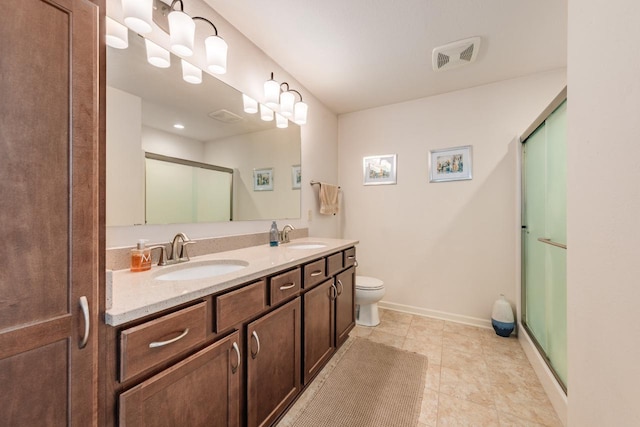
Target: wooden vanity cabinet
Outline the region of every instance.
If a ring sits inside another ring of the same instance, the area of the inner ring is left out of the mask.
[[[240,391],[241,372],[239,368],[242,358],[239,348],[239,333],[235,332],[123,393],[119,396],[119,426],[124,427],[133,427],[150,426],[156,427],[187,426],[191,427],[222,426],[240,426]]]
[[[247,383],[247,427],[270,426],[297,396],[301,388],[300,374],[301,352],[301,307],[300,298],[298,297],[284,305],[247,325],[246,334],[246,343],[247,353],[246,357]]]
[[[349,333],[355,326],[355,267],[352,266],[336,276],[335,283],[337,291],[335,315],[336,335],[336,347],[338,347],[347,340]]]
[[[335,309],[334,300],[336,293],[333,280],[328,280],[304,294],[304,346],[303,357],[304,363],[303,379],[305,386],[317,374],[331,357],[336,349],[335,342]]]

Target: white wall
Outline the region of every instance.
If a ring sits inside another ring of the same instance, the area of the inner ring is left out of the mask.
[[[302,149],[301,160],[303,178],[301,193],[301,219],[289,221],[296,227],[308,227],[311,236],[339,237],[339,217],[318,215],[317,188],[310,187],[309,183],[311,179],[337,183],[338,176],[337,135],[337,116],[329,110],[291,76],[242,34],[200,0],[190,0],[185,6],[185,11],[194,16],[203,16],[213,21],[221,35],[229,45],[228,70],[225,75],[215,77],[256,99],[262,99],[263,82],[274,72],[278,81],[287,81],[291,87],[300,91],[309,107],[308,123],[301,128]],[[148,239],[150,243],[162,242],[172,238],[178,232],[184,231],[192,238],[199,238],[268,231],[271,221],[241,221],[243,222],[176,225],[125,227],[107,227],[106,236],[106,248],[134,245],[138,239]],[[122,23],[121,1],[117,0],[107,0],[107,14]],[[150,38],[168,49],[168,36],[157,29]],[[204,68],[204,56],[202,43],[196,45],[196,52],[192,60]],[[198,23],[198,35],[202,29]]]
[[[192,161],[201,162],[205,154],[205,145],[203,142],[164,131],[146,126],[142,126],[141,146],[143,151]]]
[[[107,87],[106,122],[107,120],[106,136],[107,140],[106,155],[107,164],[118,164],[117,168],[107,168],[106,185],[106,226],[120,224],[144,224],[145,220],[144,215],[144,154],[140,146],[141,134],[141,98],[111,87]]]
[[[640,298],[639,226],[640,198],[640,59],[637,46],[640,39],[640,6],[636,1],[625,0],[612,3],[595,0],[569,2],[568,34],[568,274],[568,371],[569,427],[610,426],[640,426],[640,406],[638,402],[638,388],[640,381],[640,323],[638,314]]]
[[[234,169],[234,185],[233,202],[234,220],[249,220],[257,218],[270,218],[277,219],[300,218],[300,190],[292,189],[292,166],[300,164],[300,139],[298,126],[285,129],[275,128],[263,131],[244,134],[205,143],[205,161]],[[253,179],[254,169],[271,168],[273,175],[273,191],[254,191]]]
[[[343,236],[359,239],[358,256],[360,274],[376,276],[385,282],[387,293],[383,301],[397,308],[488,326],[492,303],[502,293],[515,305],[517,281],[516,266],[519,262],[515,240],[520,227],[516,215],[518,145],[514,140],[543,110],[565,85],[565,69],[340,116],[339,121],[339,176],[344,195]],[[429,184],[428,171],[428,150],[473,145],[473,180]],[[362,186],[362,156],[394,153],[398,155],[397,185]]]

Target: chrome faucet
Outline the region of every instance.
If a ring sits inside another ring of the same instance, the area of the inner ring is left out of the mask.
[[[196,242],[190,240],[184,233],[178,233],[173,239],[168,249],[165,245],[159,245],[148,248],[151,250],[156,249],[160,249],[160,256],[157,265],[162,266],[190,261],[187,250],[187,246]]]
[[[289,233],[296,228],[289,224],[286,224],[282,229],[280,233],[280,239],[281,243],[288,243],[290,242]]]

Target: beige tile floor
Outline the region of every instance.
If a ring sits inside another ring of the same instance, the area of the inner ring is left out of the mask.
[[[516,338],[503,338],[496,335],[492,330],[463,325],[457,323],[380,309],[381,324],[374,328],[357,326],[350,335],[360,337],[424,355],[428,358],[426,381],[418,427],[466,426],[481,427],[515,427],[562,426],[523,351]],[[287,427],[304,407],[324,381],[323,370],[291,409],[278,427]],[[329,372],[349,344],[349,340],[324,369]]]

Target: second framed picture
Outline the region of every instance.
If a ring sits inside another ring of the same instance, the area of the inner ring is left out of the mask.
[[[431,150],[429,154],[429,176],[430,182],[441,182],[463,180],[472,180],[472,146],[463,146],[445,149]]]
[[[273,191],[273,168],[263,168],[261,169],[254,169],[253,176],[254,191]]]
[[[363,158],[363,185],[373,185],[396,184],[397,180],[396,181],[397,154],[388,154],[390,155],[369,156]]]

